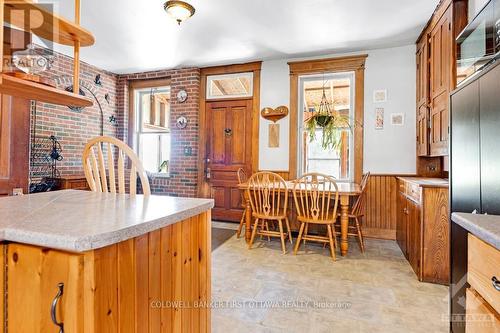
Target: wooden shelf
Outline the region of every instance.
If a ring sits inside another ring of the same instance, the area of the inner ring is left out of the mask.
[[[1,74],[0,87],[0,93],[4,94],[53,104],[80,107],[88,107],[93,105],[93,101],[89,98],[59,89],[41,84],[21,79],[4,74]]]
[[[80,42],[80,46],[92,46],[95,42],[94,36],[87,30],[76,24],[49,11],[41,4],[37,4],[33,3],[29,0],[5,0],[5,5],[4,12],[15,10],[19,10],[24,11],[29,9],[36,13],[37,10],[41,14],[35,14],[31,15],[29,25],[39,28],[33,29],[29,29],[30,32],[40,37],[63,45],[74,46],[76,42]],[[25,30],[25,26],[24,15],[9,15],[9,18],[4,13],[5,21],[18,28]]]

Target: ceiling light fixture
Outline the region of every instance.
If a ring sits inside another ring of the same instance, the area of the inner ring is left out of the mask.
[[[195,8],[187,2],[174,0],[171,0],[164,3],[164,9],[170,17],[171,16],[174,20],[176,20],[179,25],[184,21],[194,15],[195,11]]]

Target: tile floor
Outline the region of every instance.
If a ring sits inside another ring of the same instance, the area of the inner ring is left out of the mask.
[[[350,243],[350,254],[344,258],[338,255],[336,263],[332,261],[327,250],[310,243],[295,256],[291,254],[291,246],[288,242],[289,254],[282,255],[278,241],[257,241],[254,249],[248,250],[244,240],[229,236],[226,229],[220,237],[222,230],[214,228],[213,236],[220,242],[212,254],[212,294],[215,305],[221,307],[212,309],[212,322],[213,332],[378,332],[423,332],[427,333],[448,332],[448,323],[445,318],[448,311],[448,287],[419,282],[394,241],[366,240],[366,254],[361,254],[356,243]]]

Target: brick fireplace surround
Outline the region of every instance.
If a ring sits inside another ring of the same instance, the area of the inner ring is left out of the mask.
[[[46,136],[55,135],[62,145],[64,161],[58,162],[58,168],[62,175],[84,174],[81,163],[81,153],[85,144],[90,138],[100,135],[101,127],[101,114],[98,104],[102,106],[104,123],[103,129],[104,135],[115,136],[126,142],[128,138],[128,107],[129,83],[134,80],[169,78],[171,82],[171,113],[170,118],[172,141],[169,178],[159,177],[151,177],[151,189],[153,193],[177,196],[195,197],[197,192],[198,155],[200,70],[196,68],[190,68],[166,70],[120,75],[104,71],[94,66],[81,62],[81,83],[82,89],[87,96],[95,95],[94,105],[77,112],[66,107],[42,103],[37,103],[36,116],[36,129],[32,120],[32,130],[35,129],[37,136]],[[56,53],[53,67],[45,76],[55,79],[59,88],[64,88],[71,85],[73,67],[71,57]],[[178,129],[175,125],[176,119],[181,115],[188,118],[188,126],[184,129]],[[188,100],[183,103],[178,103],[175,97],[177,92],[184,88],[188,93]],[[102,86],[96,85],[94,81],[97,74],[101,75]],[[113,124],[109,120],[112,115],[117,119],[117,123]],[[184,153],[187,146],[192,151],[188,156]],[[105,97],[106,92],[109,96],[109,104]]]

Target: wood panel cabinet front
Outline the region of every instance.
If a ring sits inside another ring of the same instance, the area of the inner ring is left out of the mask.
[[[427,156],[429,153],[429,143],[428,139],[429,135],[429,129],[428,125],[429,121],[429,55],[428,36],[425,32],[419,43],[417,43],[416,63],[417,69],[416,75],[417,79],[416,87],[417,113],[417,156]]]
[[[496,333],[500,332],[500,315],[474,290],[469,287],[466,291],[466,333]]]
[[[407,235],[408,240],[407,244],[408,250],[408,260],[414,271],[419,279],[422,280],[421,270],[422,244],[422,225],[420,217],[420,205],[409,198],[407,201],[407,213],[408,219],[407,226],[408,230]]]
[[[7,323],[9,333],[58,332],[59,328],[52,322],[51,309],[62,282],[64,287],[55,307],[55,319],[63,323],[65,332],[87,333],[110,332],[118,333],[141,332],[210,332],[210,297],[211,291],[210,264],[211,246],[210,211],[144,235],[109,246],[84,253],[73,253],[14,243],[7,244],[7,289],[5,293],[7,301],[6,318],[2,323]]]
[[[445,284],[449,284],[449,242],[448,219],[448,188],[424,187],[399,179],[399,189],[397,207],[398,216],[396,233],[397,243],[420,281]]]
[[[451,87],[454,64],[453,66],[454,40],[452,30],[452,6],[449,6],[431,32],[430,37],[430,98],[431,102],[430,117],[430,156],[443,156],[448,154],[448,132],[449,94]]]

